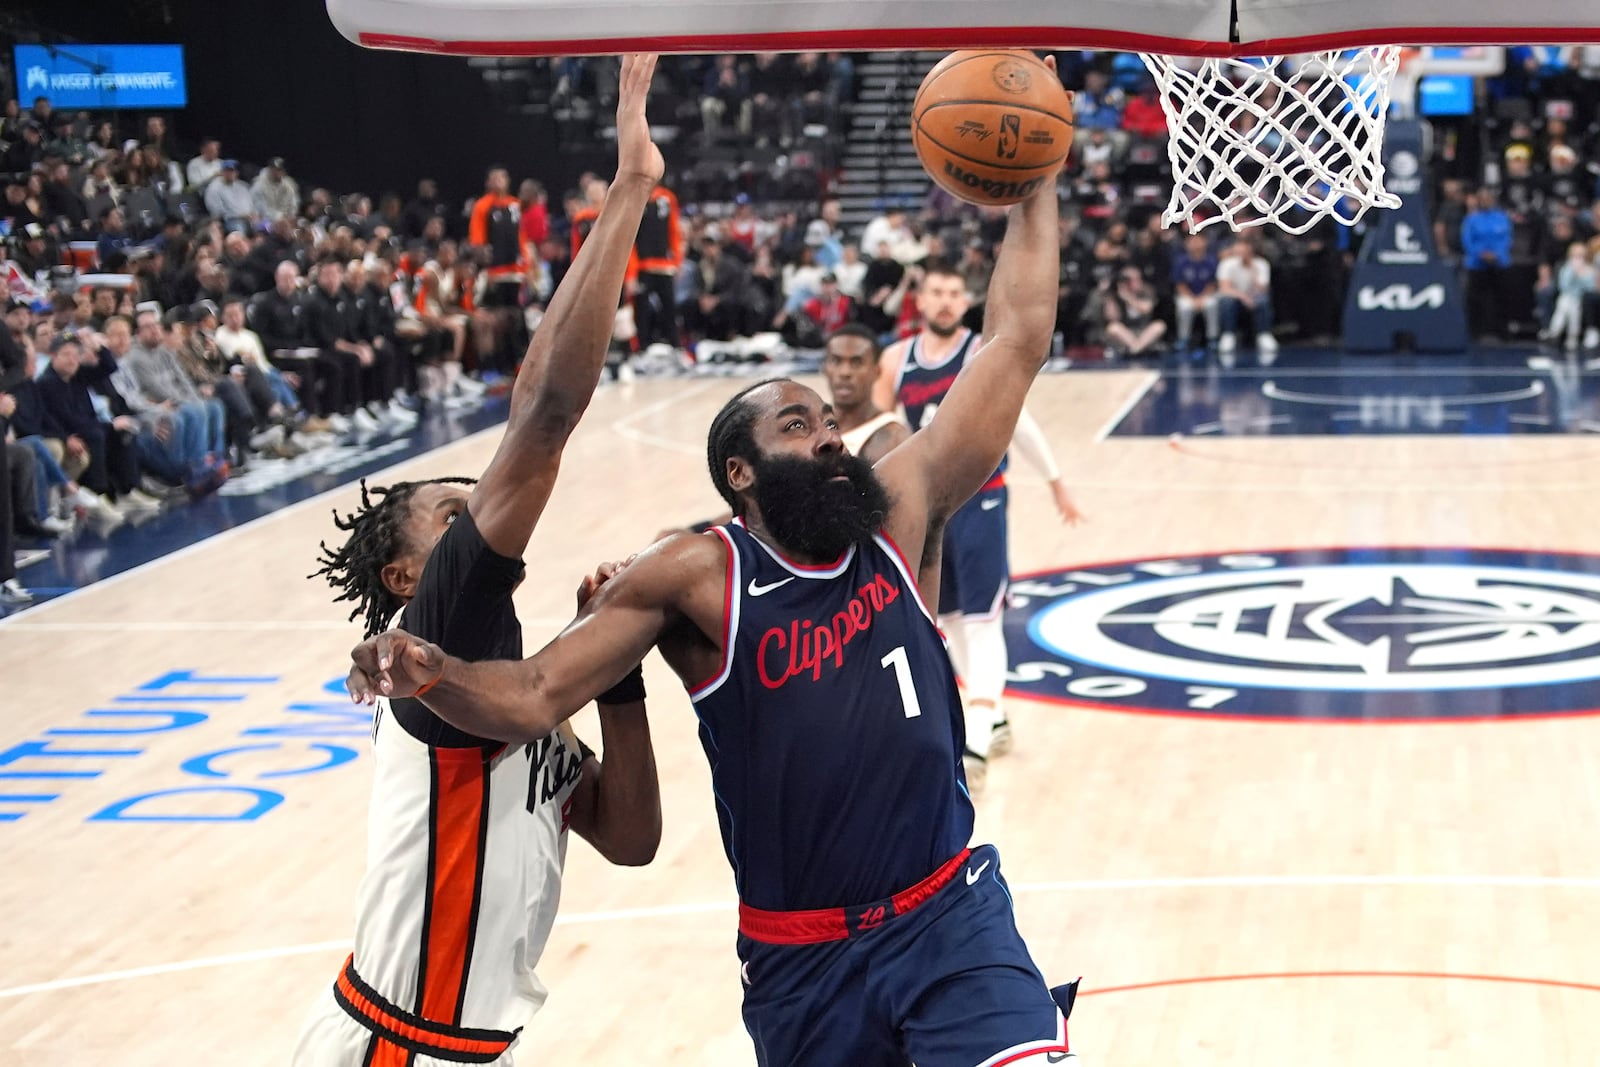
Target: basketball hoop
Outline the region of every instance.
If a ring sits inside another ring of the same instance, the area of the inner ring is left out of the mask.
[[[1162,218],[1165,225],[1184,223],[1192,233],[1222,223],[1236,231],[1273,224],[1291,233],[1303,233],[1328,216],[1350,226],[1373,207],[1397,207],[1400,200],[1385,190],[1382,151],[1384,124],[1401,48],[1387,44],[1340,52],[1328,51],[1303,55],[1205,59],[1143,53],[1143,60],[1156,79],[1168,123],[1168,152],[1175,180],[1172,196]]]

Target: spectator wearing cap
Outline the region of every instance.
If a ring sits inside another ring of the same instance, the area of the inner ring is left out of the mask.
[[[199,155],[189,160],[186,169],[187,185],[190,190],[197,192],[203,192],[210,182],[221,174],[223,167],[219,141],[214,138],[207,138],[202,141]]]
[[[45,145],[46,154],[60,157],[73,167],[80,167],[89,156],[89,147],[86,141],[81,137],[71,116],[64,113],[57,113],[52,119],[49,129],[52,135]]]
[[[254,222],[256,208],[255,200],[249,187],[238,180],[238,165],[236,160],[226,159],[221,161],[221,169],[217,177],[207,183],[203,199],[207,210],[213,219],[221,220],[226,228],[231,231],[248,229]]]
[[[300,194],[297,183],[286,172],[283,157],[273,157],[252,183],[251,191],[254,202],[254,213],[263,220],[272,221],[286,217],[292,219],[298,214],[300,206]]]
[[[62,262],[56,241],[42,224],[36,222],[26,224],[22,229],[22,240],[20,246],[15,249],[11,258],[22,273],[31,279],[42,273],[47,273]]]
[[[242,372],[237,378],[229,370],[229,361],[215,342],[216,306],[208,301],[185,307],[172,308],[166,315],[167,343],[188,379],[203,396],[208,395],[221,402],[225,412],[225,435],[229,448],[228,458],[236,470],[243,469],[249,459],[250,440],[256,430],[266,428],[257,424],[255,411],[245,389]],[[206,319],[210,324],[210,330],[205,327]]]
[[[801,309],[804,316],[816,327],[812,336],[818,344],[845,325],[855,320],[856,314],[854,301],[840,292],[837,277],[832,271],[826,271],[820,275],[820,287],[818,293],[803,304]],[[802,336],[802,343],[809,339]]]

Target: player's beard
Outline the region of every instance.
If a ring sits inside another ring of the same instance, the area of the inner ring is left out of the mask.
[[[961,320],[959,316],[947,325],[933,320],[928,320],[925,325],[927,330],[939,337],[946,338],[954,336],[961,327]]]
[[[754,463],[755,483],[752,492],[764,524],[779,546],[793,554],[820,560],[834,560],[853,544],[866,541],[882,529],[889,509],[888,493],[869,464],[857,457],[843,452],[813,459],[784,455],[759,457]],[[848,478],[848,483],[831,480],[841,474]]]

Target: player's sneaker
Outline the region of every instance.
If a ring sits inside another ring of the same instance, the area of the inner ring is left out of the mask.
[[[1005,756],[1012,750],[1013,744],[1012,728],[1008,719],[1003,718],[993,726],[990,736],[987,753],[988,758],[993,758]]]
[[[987,769],[987,758],[969,748],[963,752],[963,768],[965,773],[968,796],[974,800],[980,796],[986,783]]]

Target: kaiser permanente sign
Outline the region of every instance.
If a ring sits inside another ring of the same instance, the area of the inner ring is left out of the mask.
[[[14,54],[18,98],[26,106],[37,96],[47,96],[57,109],[159,108],[182,107],[187,103],[182,45],[109,45],[75,44],[55,48],[38,45],[15,45]]]

